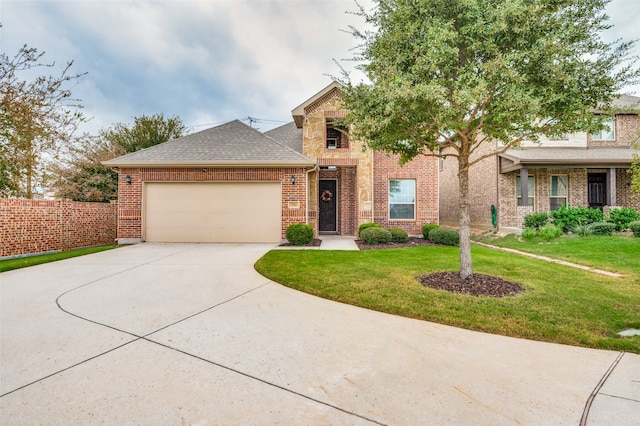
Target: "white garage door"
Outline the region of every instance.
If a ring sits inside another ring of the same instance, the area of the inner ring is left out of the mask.
[[[237,182],[177,183],[145,183],[144,192],[144,220],[145,240],[152,242],[266,242],[273,243],[281,241],[281,182]]]

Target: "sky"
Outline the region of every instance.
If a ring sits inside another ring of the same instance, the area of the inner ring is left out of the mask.
[[[351,24],[362,29],[363,19],[350,13],[358,8],[353,0],[95,0],[0,0],[0,50],[12,57],[24,43],[45,52],[44,61],[56,63],[51,75],[59,73],[67,62],[74,61],[72,72],[86,73],[72,90],[74,97],[82,99],[83,113],[92,119],[79,129],[90,134],[118,123],[131,124],[134,117],[162,113],[166,117],[178,116],[193,132],[237,119],[247,122],[249,117],[260,119],[254,126],[264,131],[292,121],[291,111],[333,81],[330,76],[340,76],[340,70],[335,61],[350,58],[356,42],[353,36],[345,32]],[[640,0],[612,0],[607,9],[613,27],[602,36],[606,41],[635,39],[640,35]],[[352,81],[357,82],[363,78],[350,62],[341,62],[342,66],[353,72]],[[640,86],[626,88],[625,92],[640,96]],[[636,46],[636,54],[640,56],[640,46]]]

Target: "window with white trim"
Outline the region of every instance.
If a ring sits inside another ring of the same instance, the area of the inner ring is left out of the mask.
[[[326,149],[349,148],[348,128],[344,126],[337,125],[333,119],[326,119]]]
[[[568,189],[568,175],[550,175],[550,211],[557,210],[561,207],[567,205]]]
[[[535,176],[528,176],[528,203],[527,205],[531,206],[535,206]],[[522,206],[521,181],[520,176],[516,176],[516,183],[517,205]]]
[[[615,122],[614,118],[607,118],[603,120],[603,124],[605,127],[605,129],[601,130],[597,133],[591,134],[592,140],[615,140]]]
[[[389,219],[396,220],[415,220],[415,205],[416,183],[415,179],[391,179],[389,182]]]

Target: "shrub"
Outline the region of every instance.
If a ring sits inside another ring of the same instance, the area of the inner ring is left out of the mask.
[[[422,226],[422,234],[424,239],[429,239],[429,234],[432,229],[439,228],[439,225],[437,224],[428,223]]]
[[[592,223],[601,222],[605,219],[602,210],[583,207],[574,207],[567,205],[568,206],[563,206],[559,209],[551,212],[552,221],[554,225],[561,227],[564,232],[569,231],[576,226],[581,225],[587,225]]]
[[[562,235],[563,233],[562,228],[550,224],[544,226],[538,231],[538,235],[546,241],[550,241]]]
[[[524,216],[524,224],[525,228],[531,228],[537,230],[546,225],[549,221],[549,217],[548,213],[544,212],[537,212],[539,213],[534,213]]]
[[[361,224],[358,229],[358,235],[360,239],[361,237],[361,232],[365,229],[372,227],[376,227],[380,228],[382,226],[376,223],[363,223],[365,224]]]
[[[408,234],[405,230],[398,228],[389,228],[387,229],[391,235],[391,241],[393,242],[402,243],[407,241],[408,239]]]
[[[522,238],[528,241],[530,241],[534,239],[537,235],[537,233],[535,229],[531,228],[525,228],[522,232],[521,237],[522,235]]]
[[[596,222],[598,223],[593,223],[588,226],[591,230],[592,234],[597,235],[604,235],[608,236],[612,235],[612,234],[615,229],[615,224],[607,222]]]
[[[287,227],[286,234],[286,239],[292,244],[298,246],[309,244],[313,240],[314,234],[313,228],[309,225],[301,223],[293,224]]]
[[[627,228],[631,222],[640,220],[640,213],[636,210],[624,207],[618,208],[613,208],[609,210],[609,217],[607,221],[615,224],[615,229],[618,231],[622,231]]]
[[[433,229],[429,233],[429,240],[435,244],[452,245],[459,245],[459,235],[457,231],[447,229],[438,227]]]
[[[632,232],[634,236],[640,238],[640,221],[633,221],[635,222],[631,222],[628,226],[629,228]]]
[[[570,231],[582,237],[585,237],[592,234],[593,233],[592,229],[590,225],[575,225]]]
[[[387,243],[391,241],[392,237],[391,233],[387,230],[380,227],[371,226],[373,227],[368,227],[362,230],[360,234],[360,239],[367,244],[382,244]]]

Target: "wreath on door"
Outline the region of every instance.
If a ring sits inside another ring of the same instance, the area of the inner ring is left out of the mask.
[[[328,190],[324,190],[321,195],[321,200],[325,202],[328,202],[332,200],[333,196],[332,192]]]

